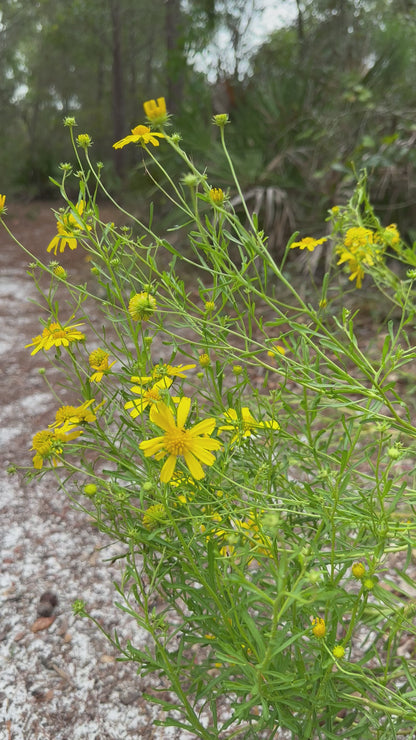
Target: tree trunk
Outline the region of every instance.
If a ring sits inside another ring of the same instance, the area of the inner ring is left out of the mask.
[[[112,48],[112,93],[113,115],[113,128],[114,142],[120,139],[127,133],[125,129],[124,100],[123,74],[122,57],[121,22],[120,4],[119,0],[109,0],[111,24]],[[114,150],[114,164],[117,175],[122,178],[124,171],[124,164],[123,149],[118,150]]]
[[[180,0],[165,0],[165,24],[166,58],[167,98],[169,111],[175,113],[180,108],[183,96],[184,80],[184,71],[186,63],[184,55],[184,46],[183,29],[181,13]]]

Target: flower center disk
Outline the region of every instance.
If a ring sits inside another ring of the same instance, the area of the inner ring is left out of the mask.
[[[176,456],[183,455],[191,449],[192,444],[192,440],[188,430],[179,429],[170,431],[164,437],[165,448],[170,455],[174,455]]]

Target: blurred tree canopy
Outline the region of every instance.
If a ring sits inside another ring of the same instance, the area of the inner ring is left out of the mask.
[[[280,0],[275,7],[291,11],[291,20],[270,34],[258,49],[247,43],[261,16],[255,5],[242,0],[90,0],[87,5],[79,0],[2,0],[0,15],[0,155],[1,191],[15,190],[36,198],[51,194],[48,175],[56,175],[59,162],[73,159],[62,125],[65,115],[75,115],[79,133],[89,132],[94,140],[94,158],[104,162],[110,184],[137,187],[134,171],[138,153],[131,146],[115,153],[110,145],[143,119],[141,101],[164,95],[188,147],[199,162],[207,163],[213,185],[232,187],[210,121],[212,113],[229,111],[232,123],[226,130],[237,168],[251,206],[259,213],[273,246],[281,243],[295,227],[314,233],[321,230],[327,207],[346,198],[354,183],[353,169],[367,168],[371,174],[372,196],[387,222],[397,221],[401,229],[412,235],[416,195],[414,142],[416,138],[416,92],[413,78],[416,61],[416,0]],[[207,60],[204,73],[195,68],[197,57]],[[226,54],[219,43],[226,38]]]

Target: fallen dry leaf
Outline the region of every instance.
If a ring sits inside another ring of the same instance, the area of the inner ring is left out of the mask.
[[[55,616],[52,616],[48,617],[41,617],[35,620],[31,627],[31,631],[35,633],[42,630],[48,629],[55,620]]]
[[[107,654],[103,654],[100,658],[100,662],[105,663],[111,663],[115,662],[115,657]]]

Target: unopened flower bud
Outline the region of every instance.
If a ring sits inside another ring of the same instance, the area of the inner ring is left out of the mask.
[[[332,652],[334,657],[337,659],[341,659],[343,658],[345,654],[345,650],[343,646],[342,645],[338,645],[334,647]]]
[[[224,114],[220,114],[214,115],[213,119],[213,123],[219,127],[222,128],[227,124],[230,122],[228,113],[222,113]]]
[[[366,572],[366,570],[364,566],[361,562],[357,562],[353,564],[352,569],[352,573],[355,578],[360,579],[363,577]]]
[[[84,149],[86,149],[92,145],[92,140],[89,134],[79,134],[77,137],[77,142],[78,146]]]

